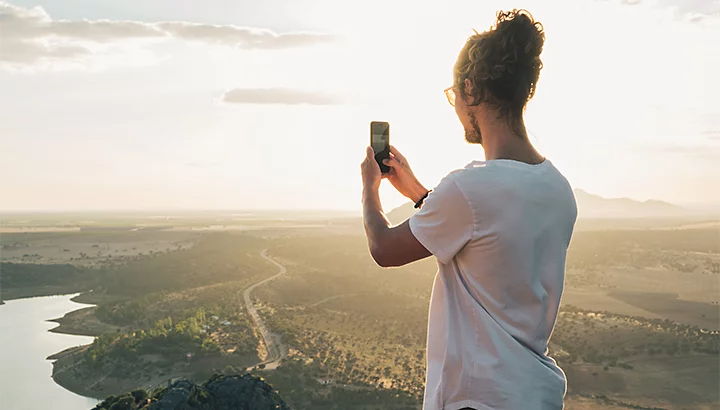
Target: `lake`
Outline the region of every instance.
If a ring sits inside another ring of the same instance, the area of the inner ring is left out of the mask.
[[[89,410],[97,404],[98,400],[77,395],[56,384],[52,378],[52,362],[45,358],[69,347],[91,343],[92,337],[51,333],[47,330],[57,327],[57,323],[45,321],[61,317],[66,313],[87,306],[69,300],[76,295],[62,295],[5,301],[5,305],[0,305],[0,410],[34,410],[50,408],[57,410]]]

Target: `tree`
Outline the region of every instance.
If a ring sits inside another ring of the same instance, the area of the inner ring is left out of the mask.
[[[135,402],[135,398],[131,396],[127,396],[129,397],[124,397],[114,403],[109,409],[110,410],[132,410],[136,407],[134,406]]]
[[[131,394],[134,398],[136,403],[138,403],[147,399],[148,395],[146,391],[141,389],[139,389],[131,392]]]

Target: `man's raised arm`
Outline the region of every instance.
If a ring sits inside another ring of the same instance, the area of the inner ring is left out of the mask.
[[[371,186],[363,189],[363,213],[364,225],[371,255],[378,265],[385,267],[394,267],[401,266],[432,255],[415,237],[411,231],[408,220],[398,226],[392,227],[390,223],[384,214],[380,201],[378,189]]]

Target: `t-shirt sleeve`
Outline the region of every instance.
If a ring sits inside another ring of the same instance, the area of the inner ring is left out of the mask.
[[[409,221],[410,229],[417,240],[443,264],[448,264],[454,257],[471,239],[474,228],[474,217],[473,212],[464,194],[453,180],[445,178],[440,183],[427,197],[420,211],[413,215]]]

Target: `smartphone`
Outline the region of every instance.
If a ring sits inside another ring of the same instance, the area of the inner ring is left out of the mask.
[[[390,154],[389,129],[389,123],[385,122],[371,121],[371,146],[373,149],[375,154],[375,158],[383,174],[389,172],[390,168],[382,162],[384,159],[388,159]]]

